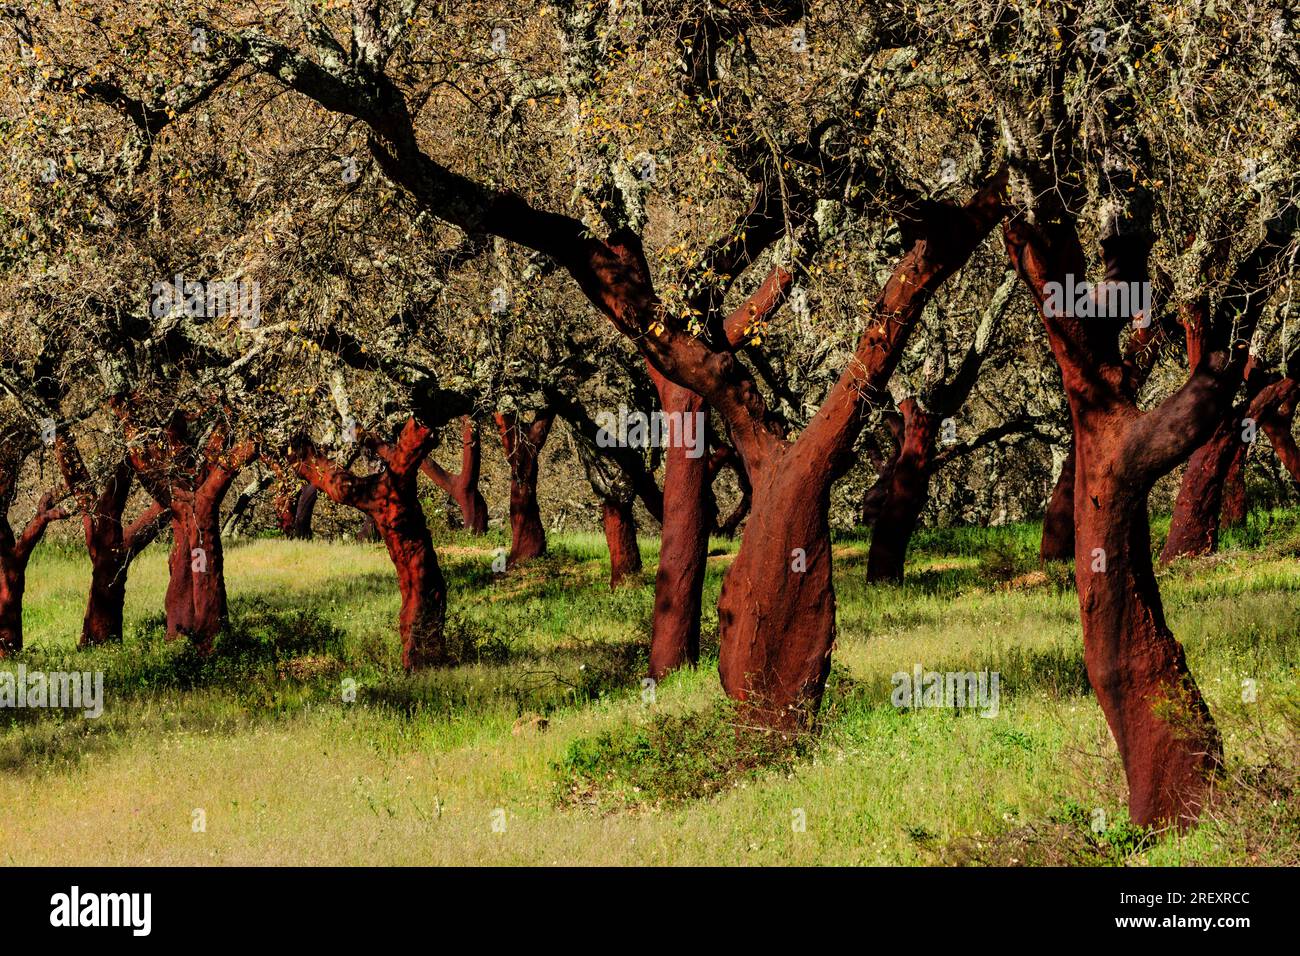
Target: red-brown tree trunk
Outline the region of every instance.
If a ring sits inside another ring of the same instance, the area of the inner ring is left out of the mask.
[[[376,448],[383,464],[376,473],[360,477],[338,465],[303,438],[296,439],[288,457],[295,471],[338,503],[362,511],[371,520],[387,548],[397,576],[401,603],[398,622],[402,648],[402,665],[407,671],[446,663],[448,658],[445,640],[446,586],[418,494],[418,473],[435,439],[434,431],[412,418],[407,421],[397,439],[391,446],[378,442]]]
[[[431,460],[426,459],[422,466],[422,471],[453,499],[460,511],[464,528],[476,535],[486,534],[488,526],[487,506],[479,489],[481,469],[481,441],[477,422],[468,415],[462,418],[462,467],[458,474],[453,475]]]
[[[1244,524],[1248,508],[1245,480],[1245,469],[1249,447],[1243,442],[1233,457],[1224,485],[1223,502],[1220,517],[1220,525],[1224,528],[1233,528]]]
[[[1123,412],[1074,422],[1079,454],[1076,475],[1076,581],[1081,605],[1086,665],[1090,681],[1122,755],[1129,786],[1130,816],[1140,825],[1174,822],[1185,825],[1195,821],[1206,798],[1208,780],[1222,760],[1222,742],[1185,660],[1183,649],[1167,626],[1151,562],[1147,504],[1149,489],[1127,479],[1118,463],[1122,451],[1117,441],[1130,419]]]
[[[835,627],[835,599],[831,578],[831,545],[827,517],[829,506],[829,470],[825,464],[789,450],[751,474],[754,506],[743,534],[739,551],[724,580],[718,607],[722,649],[718,670],[726,693],[743,704],[759,723],[777,728],[808,728],[818,708],[830,666]]]
[[[1300,483],[1300,448],[1297,444],[1292,431],[1297,408],[1300,403],[1300,380],[1288,377],[1269,385],[1256,397],[1256,401],[1263,404],[1264,410],[1258,417],[1259,424],[1269,439],[1280,460],[1295,482]]]
[[[228,623],[228,604],[224,576],[224,558],[220,530],[220,505],[237,470],[224,470],[220,477],[214,476],[193,493],[185,489],[174,489],[171,496],[173,547],[169,563],[171,578],[166,596],[167,634],[169,640],[186,635],[202,653],[210,653],[216,637]]]
[[[636,526],[633,510],[633,500],[623,501],[607,498],[602,503],[603,525],[610,556],[611,570],[610,584],[611,590],[625,584],[634,584],[641,578],[642,560],[636,536]]]
[[[110,473],[101,487],[96,486],[85,465],[75,438],[63,434],[56,442],[56,454],[62,475],[81,506],[84,538],[91,563],[91,582],[79,645],[84,647],[122,640],[125,593],[129,567],[134,558],[157,536],[167,516],[167,509],[154,501],[130,526],[124,526],[123,518],[134,475],[129,460],[123,460]]]
[[[13,494],[13,484],[17,476],[15,468],[13,475],[0,475],[0,660],[23,649],[23,625],[22,614],[27,568],[32,552],[42,538],[50,522],[66,517],[67,512],[54,506],[53,493],[43,495],[32,518],[19,535],[15,535],[7,517]]]
[[[1053,561],[1072,560],[1075,552],[1074,499],[1075,471],[1075,448],[1072,440],[1044,514],[1040,545],[1040,561]]]
[[[1222,377],[1218,369],[1191,355],[1195,380],[1158,409],[1143,413],[1136,404],[1136,385],[1122,365],[1122,354],[1114,343],[1125,316],[1112,316],[1107,324],[1065,316],[1049,306],[1049,285],[1087,274],[1085,255],[1071,224],[1063,221],[1037,226],[1010,220],[1004,227],[1011,259],[1038,303],[1062,377],[1071,411],[1075,454],[1075,576],[1081,611],[1085,663],[1091,684],[1117,744],[1128,780],[1130,816],[1139,826],[1173,824],[1184,827],[1194,822],[1208,797],[1210,780],[1221,763],[1222,742],[1185,660],[1184,651],[1167,626],[1151,562],[1147,499],[1154,481],[1189,453],[1187,442],[1227,416],[1230,406],[1222,407]],[[1145,236],[1118,234],[1101,242],[1106,271],[1103,283],[1145,281],[1149,241]]]
[[[446,588],[425,516],[417,496],[415,482],[411,480],[409,489],[399,482],[387,495],[378,496],[367,505],[396,570],[401,601],[399,616],[399,632],[402,644],[402,665],[408,671],[445,663],[447,658],[445,639]]]
[[[1245,444],[1241,439],[1241,418],[1235,413],[1219,426],[1209,440],[1194,452],[1187,465],[1171,519],[1170,530],[1160,557],[1161,565],[1167,564],[1178,558],[1206,555],[1216,551],[1227,482],[1234,463],[1244,456]]]
[[[22,608],[25,585],[26,564],[17,561],[11,556],[0,552],[0,660],[21,651],[23,647]]]
[[[157,535],[166,517],[166,509],[155,502],[128,527],[122,527],[122,512],[114,509],[115,502],[104,502],[109,505],[83,517],[85,539],[92,567],[91,582],[79,645],[84,647],[122,640],[124,628],[123,620],[126,585],[131,562]]]
[[[876,517],[868,559],[867,580],[871,582],[903,580],[907,547],[929,497],[930,465],[941,421],[941,417],[922,408],[914,398],[907,398],[900,404],[903,420],[903,431],[898,454],[890,471],[888,491]]]
[[[701,453],[691,457],[683,437],[674,430],[666,450],[660,554],[657,568],[648,675],[657,680],[680,666],[698,664],[703,587],[706,568],[709,532],[714,522],[708,494],[712,480],[708,457]],[[685,424],[689,416],[708,415],[707,405],[701,396],[666,379],[651,367],[651,375],[659,393],[662,410]],[[703,433],[695,434],[696,441],[703,443]]]
[[[516,414],[499,412],[496,417],[511,475],[510,494],[510,511],[512,542],[507,565],[512,566],[546,554],[546,539],[537,498],[537,484],[540,456],[554,419],[553,413],[548,410],[538,412],[533,422],[526,426],[520,423]]]

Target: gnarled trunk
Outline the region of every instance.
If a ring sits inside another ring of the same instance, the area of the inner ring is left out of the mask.
[[[554,418],[550,411],[540,411],[531,424],[523,426],[514,413],[498,413],[496,417],[511,475],[510,494],[510,511],[512,542],[508,562],[510,566],[542,556],[546,553],[546,539],[537,499],[537,484],[540,456]]]
[[[288,460],[298,475],[323,491],[335,502],[362,511],[386,545],[395,570],[402,602],[398,621],[404,669],[409,670],[442,664],[448,660],[445,638],[446,588],[418,493],[418,473],[434,441],[434,430],[411,417],[392,446],[376,441],[376,449],[383,463],[377,472],[359,477],[327,457],[303,437],[295,438]]]
[[[909,398],[900,403],[903,419],[903,431],[898,454],[890,468],[888,491],[876,517],[868,559],[867,579],[871,582],[903,580],[906,550],[929,496],[930,465],[941,417],[922,408],[915,399]]]
[[[656,680],[680,666],[699,663],[701,605],[709,536],[714,519],[708,495],[712,479],[707,456],[701,453],[690,458],[684,437],[674,428],[666,449],[661,542],[655,586],[655,600],[648,674]],[[671,421],[697,421],[686,416],[708,415],[707,405],[699,395],[667,380],[652,368],[651,374],[659,391],[661,407]],[[702,443],[703,434],[695,437]]]
[[[1040,545],[1040,560],[1044,562],[1051,561],[1072,560],[1075,550],[1074,499],[1075,471],[1075,448],[1072,440],[1044,514]]]

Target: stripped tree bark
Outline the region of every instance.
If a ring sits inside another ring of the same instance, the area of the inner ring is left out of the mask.
[[[378,472],[361,477],[333,461],[305,437],[299,435],[290,446],[289,461],[295,472],[340,504],[357,509],[372,520],[389,553],[396,572],[401,598],[399,621],[403,667],[408,671],[447,663],[447,651],[445,642],[446,588],[427,523],[418,498],[418,477],[421,464],[436,441],[436,432],[412,418],[407,421],[393,443],[375,446],[384,464]]]
[[[510,474],[510,515],[512,539],[507,565],[512,567],[544,555],[546,551],[546,539],[537,498],[537,486],[540,455],[554,420],[554,413],[548,409],[538,410],[530,423],[522,423],[518,414],[511,412],[495,414]]]
[[[421,469],[438,487],[451,496],[460,509],[464,528],[476,535],[486,534],[488,526],[487,506],[478,487],[481,469],[481,442],[477,422],[467,415],[462,418],[462,466],[459,474],[452,474],[427,457]]]
[[[27,437],[9,435],[0,445],[0,660],[23,650],[23,623],[22,616],[27,567],[33,551],[42,538],[49,524],[67,516],[68,512],[57,506],[55,492],[45,492],[38,501],[34,515],[20,531],[15,533],[9,518],[9,511],[13,505],[22,466],[34,449],[27,441]]]

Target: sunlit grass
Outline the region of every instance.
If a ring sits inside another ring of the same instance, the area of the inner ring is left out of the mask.
[[[1166,611],[1225,734],[1231,775],[1225,798],[1195,834],[1137,845],[1123,826],[1124,782],[1113,744],[1083,674],[1075,593],[1067,569],[1036,569],[1037,528],[937,529],[920,533],[902,586],[865,584],[866,541],[847,535],[836,541],[839,636],[820,733],[793,763],[733,775],[721,794],[676,797],[651,771],[619,803],[564,800],[561,768],[572,752],[600,755],[600,740],[670,740],[722,704],[714,657],[659,684],[650,703],[641,686],[652,611],[656,540],[642,540],[647,569],[642,585],[610,592],[604,540],[595,533],[553,536],[549,557],[500,577],[490,565],[504,538],[452,535],[439,542],[460,666],[409,677],[400,672],[394,628],[399,603],[387,554],[379,545],[258,539],[228,546],[227,574],[240,654],[222,669],[199,664],[159,633],[166,552],[155,546],[132,569],[127,602],[128,639],[121,647],[75,652],[89,568],[77,551],[43,548],[32,562],[27,601],[28,665],[106,670],[106,710],[97,722],[46,712],[16,712],[0,723],[0,859],[13,863],[240,864],[462,863],[607,864],[1099,863],[1295,863],[1299,840],[1294,799],[1278,801],[1277,771],[1295,777],[1300,574],[1286,542],[1294,539],[1295,516],[1277,512],[1227,536],[1223,554],[1161,572]],[[889,677],[916,664],[935,670],[998,670],[1002,676],[999,716],[893,708]],[[705,592],[706,648],[718,623],[714,603],[735,543],[715,541]],[[1099,835],[1088,826],[1099,808],[1108,824]],[[1254,704],[1241,700],[1246,680],[1259,690]],[[356,681],[356,702],[344,701],[345,681]],[[193,831],[196,809],[204,812],[207,832]]]

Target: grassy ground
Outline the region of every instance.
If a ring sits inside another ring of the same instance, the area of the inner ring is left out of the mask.
[[[380,546],[264,539],[230,546],[226,565],[235,626],[209,662],[162,638],[159,612],[166,556],[155,547],[139,559],[129,583],[125,645],[83,654],[74,650],[89,572],[81,555],[49,546],[33,559],[27,599],[27,668],[105,670],[105,714],[95,721],[47,710],[0,714],[0,861],[16,864],[830,864],[1038,863],[1229,864],[1300,862],[1297,732],[1300,721],[1300,515],[1255,515],[1215,558],[1180,564],[1161,576],[1167,613],[1225,735],[1229,766],[1218,803],[1204,824],[1187,838],[1139,833],[1125,822],[1123,773],[1082,669],[1075,593],[1067,567],[1036,568],[1036,527],[940,530],[920,534],[902,587],[865,586],[866,541],[848,537],[836,542],[839,642],[820,735],[788,747],[735,732],[717,682],[715,637],[699,670],[671,676],[650,697],[641,687],[653,584],[609,593],[603,540],[593,535],[559,535],[546,560],[497,580],[489,564],[500,539],[447,538],[439,547],[451,587],[452,634],[460,665],[411,678],[400,673],[393,627],[398,606],[388,558]],[[919,663],[935,671],[996,669],[1002,675],[999,715],[891,707],[890,675]],[[732,545],[717,543],[707,583],[705,631],[716,633],[715,600]],[[1241,701],[1244,679],[1256,681],[1256,701]],[[641,542],[651,568],[656,541]]]

